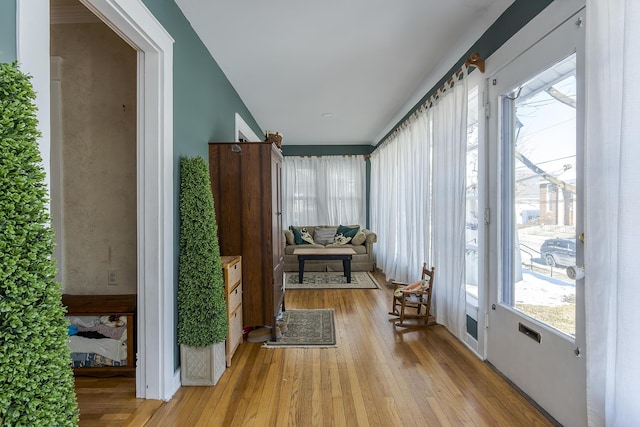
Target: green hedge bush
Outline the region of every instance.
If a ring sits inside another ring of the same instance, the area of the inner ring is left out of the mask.
[[[191,158],[182,158],[180,172],[180,242],[178,298],[178,343],[194,347],[206,347],[225,340],[228,330],[228,321],[224,291],[224,286],[217,232],[213,197],[211,192],[208,166],[204,159],[200,156]]]
[[[55,282],[56,268],[53,258],[53,234],[46,206],[48,198],[37,140],[39,136],[34,102],[35,94],[28,77],[19,70],[17,64],[0,64],[0,426],[74,426],[79,422],[70,354],[67,344],[67,322],[64,317],[65,309],[62,304],[60,284]]]

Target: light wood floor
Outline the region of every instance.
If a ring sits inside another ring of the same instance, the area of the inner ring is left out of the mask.
[[[437,325],[407,329],[394,326],[388,314],[391,297],[391,290],[287,290],[287,308],[335,308],[338,347],[325,349],[265,349],[259,344],[245,343],[239,347],[229,368],[215,387],[182,387],[169,403],[134,399],[134,379],[103,379],[77,378],[76,383],[80,414],[80,426],[332,426],[548,426],[553,424],[493,370],[475,356],[445,329]]]

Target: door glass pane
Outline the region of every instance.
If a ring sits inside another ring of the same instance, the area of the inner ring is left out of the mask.
[[[575,336],[575,282],[568,278],[565,269],[576,262],[576,109],[576,59],[574,54],[531,79],[506,97],[508,108],[503,109],[509,135],[505,140],[511,142],[506,152],[511,160],[511,173],[505,175],[511,182],[505,183],[512,193],[511,216],[511,253],[505,259],[513,259],[511,289],[503,289],[503,301],[529,316],[545,323],[570,336]]]
[[[466,168],[466,229],[465,233],[466,245],[465,257],[466,259],[465,271],[466,279],[467,302],[477,307],[478,287],[478,228],[479,224],[478,187],[478,155],[479,151],[478,92],[478,86],[469,89],[468,100]]]

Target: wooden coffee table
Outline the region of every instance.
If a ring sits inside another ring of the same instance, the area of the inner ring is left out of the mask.
[[[342,260],[343,264],[344,275],[347,279],[347,283],[351,283],[351,264],[352,256],[357,253],[351,248],[295,248],[293,254],[298,256],[299,268],[299,283],[303,283],[304,263],[307,260]]]

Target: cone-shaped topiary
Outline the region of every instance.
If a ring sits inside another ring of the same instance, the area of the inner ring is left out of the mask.
[[[178,302],[178,343],[192,347],[206,347],[225,340],[228,330],[224,285],[218,240],[213,197],[211,193],[208,166],[204,159],[200,156],[192,158],[182,158],[180,172],[181,181],[180,190],[180,240]]]
[[[56,270],[53,258],[53,233],[45,204],[48,198],[37,140],[39,136],[34,101],[35,95],[28,77],[19,70],[17,64],[0,64],[0,426],[73,426],[78,424],[78,414],[69,349],[67,345],[67,323],[61,299],[60,284],[55,282]]]

